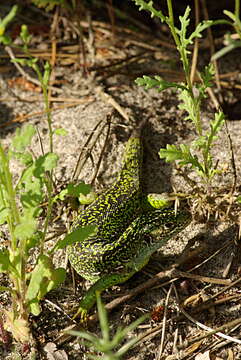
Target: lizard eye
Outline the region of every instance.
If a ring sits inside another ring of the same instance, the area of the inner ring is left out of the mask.
[[[169,222],[167,224],[166,222],[163,226],[164,229],[167,230],[171,229],[173,227],[173,223]]]

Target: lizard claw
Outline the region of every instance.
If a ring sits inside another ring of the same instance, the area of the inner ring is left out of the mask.
[[[87,323],[88,314],[87,310],[81,307],[79,307],[76,313],[73,315],[72,320],[75,320],[76,318],[80,318],[80,322],[83,323]]]

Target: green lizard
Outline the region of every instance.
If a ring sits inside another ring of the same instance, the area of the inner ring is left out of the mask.
[[[95,302],[95,291],[102,291],[116,284],[123,283],[136,273],[148,262],[151,255],[163,245],[166,241],[186,227],[190,221],[190,216],[189,212],[179,211],[175,214],[174,210],[169,208],[163,209],[154,209],[143,196],[141,188],[142,146],[139,130],[128,139],[124,154],[122,169],[117,179],[110,188],[98,196],[96,200],[85,210],[79,214],[72,227],[72,229],[94,223],[97,227],[97,232],[81,242],[77,242],[67,248],[68,256],[71,264],[80,275],[94,283],[81,301],[78,313],[84,318]]]

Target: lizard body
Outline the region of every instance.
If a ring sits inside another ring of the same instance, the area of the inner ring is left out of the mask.
[[[67,248],[69,259],[72,265],[80,275],[94,283],[81,301],[79,312],[84,316],[95,303],[95,291],[102,291],[113,285],[124,282],[143,267],[149,260],[150,256],[164,244],[169,239],[184,228],[191,221],[189,212],[178,211],[176,215],[173,209],[155,209],[150,206],[143,206],[143,198],[141,187],[142,147],[140,136],[136,134],[128,139],[123,159],[123,166],[117,179],[110,188],[101,194],[97,198],[87,209],[80,213],[73,225],[73,229],[90,224],[96,225],[98,231],[81,242],[77,242]]]

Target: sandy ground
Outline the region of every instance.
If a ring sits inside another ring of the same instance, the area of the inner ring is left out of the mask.
[[[132,131],[143,119],[147,121],[143,132],[144,152],[144,192],[159,193],[172,190],[173,185],[177,191],[189,191],[188,187],[172,165],[166,163],[158,158],[158,150],[168,144],[189,144],[196,136],[191,123],[184,120],[184,115],[178,108],[177,95],[172,91],[158,92],[154,90],[146,91],[134,84],[131,78],[121,74],[113,76],[106,80],[102,89],[117,102],[129,117],[125,119],[117,112],[109,101],[104,100],[98,89],[98,81],[90,81],[84,78],[81,71],[59,66],[56,73],[68,82],[62,86],[62,96],[73,97],[73,90],[76,98],[84,102],[52,112],[53,129],[64,128],[68,132],[66,136],[54,136],[54,150],[59,156],[59,164],[55,174],[56,182],[60,187],[70,182],[81,150],[98,122],[105,122],[108,115],[113,113],[110,133],[98,173],[94,183],[94,188],[97,192],[101,191],[113,182],[121,166],[121,159],[125,144]],[[107,302],[146,281],[154,274],[170,266],[184,253],[188,254],[195,249],[203,248],[201,252],[191,260],[195,265],[203,261],[227,244],[217,255],[199,267],[194,273],[208,277],[222,278],[227,265],[232,261],[227,279],[237,280],[240,263],[240,247],[233,242],[237,237],[237,226],[231,221],[213,221],[208,224],[199,220],[193,222],[180,234],[168,242],[143,271],[137,274],[125,284],[109,290],[103,295],[103,301]],[[44,115],[33,116],[43,109],[43,101],[28,101],[37,94],[21,90],[16,87],[9,87],[7,80],[19,75],[13,70],[0,78],[1,98],[0,107],[1,123],[1,140],[4,147],[9,145],[17,127],[24,126],[19,123],[4,126],[5,121],[10,121],[21,115],[34,114],[24,122],[33,124],[37,127],[42,140],[44,151],[48,151],[47,123]],[[66,283],[59,289],[49,294],[43,302],[43,311],[38,319],[32,319],[34,326],[34,332],[43,348],[48,342],[56,343],[56,337],[63,328],[72,323],[65,314],[73,304],[77,303],[84,291],[84,281],[77,278],[78,285],[75,295],[71,283],[70,272]],[[166,296],[162,288],[156,286],[130,300],[116,309],[109,317],[112,331],[121,323],[125,325],[159,305],[164,305]],[[241,316],[239,303],[235,300],[211,308],[195,316],[198,320],[214,328]],[[180,302],[194,294],[202,304],[203,299],[210,298],[224,287],[206,282],[186,280],[179,280],[176,284]],[[217,183],[228,188],[232,181],[229,146],[226,130],[223,128],[213,150],[214,157],[219,160],[219,166],[226,170],[217,178]],[[168,321],[166,327],[166,340],[162,359],[166,359],[172,350],[173,342],[172,334],[176,329],[182,342],[201,333],[196,326],[185,318],[179,322]],[[79,179],[88,183],[92,181],[98,160],[103,148],[107,127],[100,135],[79,175]],[[130,351],[124,359],[157,359],[157,352],[160,345],[161,329],[157,334]],[[232,140],[239,185],[241,170],[240,164],[241,154],[240,140],[241,126],[241,111],[234,120],[227,119],[228,129]],[[63,350],[69,359],[86,359],[86,347],[73,342],[62,345],[56,345],[59,350]],[[227,359],[228,349],[233,351],[234,359],[241,359],[241,346],[233,343],[214,351],[215,359]],[[240,70],[237,56],[224,58],[221,63],[221,72]],[[127,70],[130,75],[141,68],[144,74],[146,68],[162,66],[159,61],[152,57],[149,63],[129,65]],[[204,127],[208,127],[209,122],[213,117],[213,109],[209,99],[203,107],[203,117]],[[168,320],[174,313],[178,313],[177,299],[173,291],[168,306]],[[153,320],[146,322],[133,333],[137,334],[157,326]],[[31,146],[32,151],[37,155],[41,153],[38,137],[36,135]],[[240,287],[233,287],[226,292],[226,296],[240,293]],[[65,257],[63,253],[59,253],[55,263],[65,265]],[[20,169],[19,164],[13,163],[14,179],[18,176]],[[64,312],[59,312],[50,302],[60,305]],[[238,338],[240,334],[239,328],[230,335]],[[225,93],[232,103],[231,89]],[[176,54],[170,51],[167,56],[175,59]],[[90,329],[98,334],[99,330],[97,325]],[[235,100],[239,100],[241,94],[235,94]],[[97,136],[100,132],[101,124],[95,132]],[[202,345],[211,343],[211,340],[206,340]],[[191,355],[186,355],[185,359],[192,359]],[[2,303],[7,301],[2,294]],[[2,354],[6,357],[6,350],[2,350]],[[46,354],[42,353],[40,357],[45,358]],[[168,291],[170,284],[164,290]],[[54,107],[60,103],[53,103]]]

